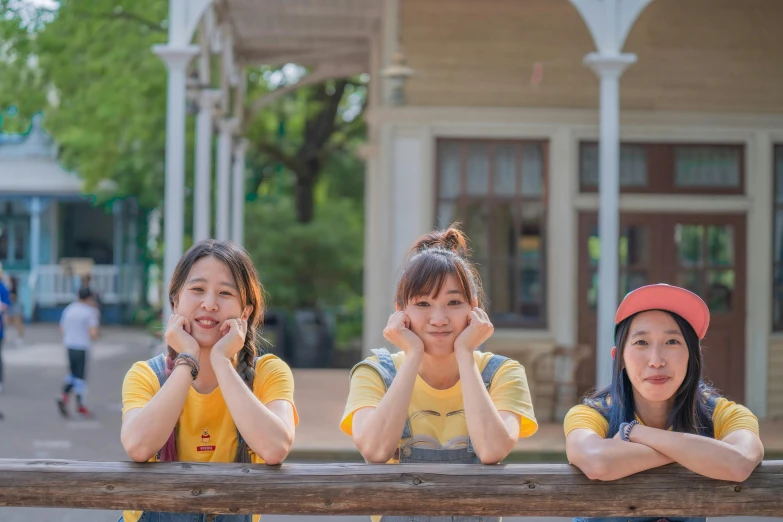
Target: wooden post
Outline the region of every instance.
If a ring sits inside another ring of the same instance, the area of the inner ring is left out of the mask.
[[[394,515],[535,516],[591,516],[610,517],[651,516],[725,516],[734,515],[783,516],[783,461],[763,462],[746,482],[741,484],[704,478],[673,464],[612,482],[591,481],[570,464],[454,465],[287,464],[276,467],[260,465],[191,463],[136,464],[132,463],[2,459],[0,463],[0,506],[147,510],[196,513],[232,513],[335,515],[389,514]]]

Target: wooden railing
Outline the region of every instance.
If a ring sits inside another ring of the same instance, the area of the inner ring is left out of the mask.
[[[703,478],[674,464],[611,482],[593,482],[572,466],[560,464],[476,465],[442,465],[286,464],[276,467],[260,465],[191,463],[138,464],[134,463],[0,459],[0,506],[151,510],[196,513],[234,513],[344,515],[390,514],[399,515],[528,516],[725,516],[734,515],[783,516],[783,461],[765,461],[743,484]]]

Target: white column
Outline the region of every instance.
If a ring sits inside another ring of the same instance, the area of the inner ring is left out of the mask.
[[[599,226],[600,248],[597,323],[597,370],[596,381],[598,388],[611,384],[612,362],[610,349],[614,344],[614,318],[618,304],[619,252],[619,79],[625,69],[637,60],[634,54],[618,54],[606,55],[592,52],[585,59],[585,63],[600,77],[600,130],[599,153]]]
[[[123,202],[120,200],[115,200],[112,205],[113,223],[113,264],[116,266],[120,266],[124,264],[123,259],[124,223]]]
[[[216,239],[224,241],[229,239],[230,219],[229,203],[230,203],[232,145],[233,135],[237,128],[237,119],[233,119],[222,120],[218,123],[219,131],[217,158],[217,174],[216,195],[217,199],[216,208]]]
[[[32,197],[29,205],[30,219],[30,270],[31,274],[37,275],[37,269],[40,263],[41,224],[40,216],[43,210],[43,205],[40,197]]]
[[[220,95],[220,91],[212,90],[202,90],[198,96],[199,112],[197,117],[196,128],[195,175],[194,187],[193,238],[195,242],[211,237],[211,209],[210,196],[211,192],[213,112]]]
[[[245,158],[247,143],[245,139],[239,139],[235,145],[234,150],[232,186],[231,225],[231,239],[236,243],[242,245],[244,242],[244,214],[245,192]]]
[[[168,70],[166,141],[164,207],[164,258],[163,285],[167,290],[170,279],[183,251],[184,219],[185,149],[186,83],[186,71],[188,64],[199,48],[195,46],[183,46],[159,45],[152,49],[164,62]],[[164,321],[170,313],[168,299],[164,299],[163,313]]]

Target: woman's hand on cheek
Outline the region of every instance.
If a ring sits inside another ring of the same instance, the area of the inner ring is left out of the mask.
[[[172,313],[169,319],[167,327],[164,336],[166,343],[178,353],[184,353],[193,356],[198,360],[200,353],[200,348],[197,342],[191,335],[191,324],[184,316]]]
[[[383,332],[384,336],[388,341],[408,355],[419,352],[423,353],[424,349],[424,344],[421,338],[410,329],[410,321],[404,311],[398,311],[391,315]]]
[[[247,334],[248,324],[245,319],[237,318],[225,320],[220,328],[221,338],[212,348],[211,357],[221,357],[230,359],[239,352],[243,348]]]
[[[460,334],[454,342],[455,353],[471,353],[475,350],[488,339],[490,338],[494,331],[494,327],[485,311],[478,307],[476,307],[468,313],[468,326]]]

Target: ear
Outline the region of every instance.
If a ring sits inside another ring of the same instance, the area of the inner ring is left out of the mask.
[[[248,320],[254,309],[253,305],[249,305],[245,307],[241,316],[242,319],[246,321]]]
[[[472,304],[472,308],[475,308],[479,306],[479,304],[477,298],[474,298],[471,304]]]
[[[616,358],[616,346],[611,348],[611,356],[613,360]]]

